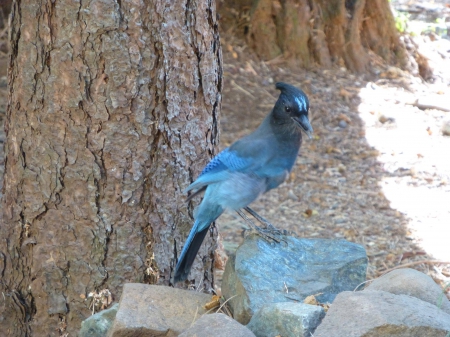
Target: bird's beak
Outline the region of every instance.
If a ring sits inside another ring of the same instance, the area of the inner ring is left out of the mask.
[[[302,115],[298,118],[295,118],[293,117],[294,120],[301,128],[307,135],[310,138],[308,139],[312,139],[313,128],[312,127],[306,115]]]

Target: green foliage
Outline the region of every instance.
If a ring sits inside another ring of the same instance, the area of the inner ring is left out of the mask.
[[[447,35],[447,28],[444,20],[444,23],[442,23],[442,19],[436,19],[436,23],[432,23],[414,22],[414,25],[412,21],[408,25],[408,32],[410,33],[414,33],[417,35],[419,35],[423,33],[429,33],[431,32],[437,34],[435,35],[443,36]]]
[[[408,33],[413,36],[417,36],[423,33],[432,32],[438,35],[442,36],[447,34],[447,29],[445,17],[435,19],[435,22],[427,22],[420,20],[411,20],[410,17],[411,15],[409,13],[393,10],[394,17],[397,30],[401,33]]]
[[[408,26],[408,23],[410,15],[409,13],[400,12],[398,11],[394,11],[395,24],[398,31],[402,33],[404,33],[406,30]]]

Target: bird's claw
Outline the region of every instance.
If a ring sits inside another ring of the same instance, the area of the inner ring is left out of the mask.
[[[284,237],[284,233],[281,231],[276,229],[275,227],[271,226],[273,228],[262,228],[253,224],[253,226],[250,225],[251,229],[250,228],[250,233],[254,233],[270,243],[278,243],[285,242],[287,245],[287,241]]]
[[[263,225],[266,227],[264,229],[260,228],[260,230],[262,230],[267,233],[270,233],[270,235],[280,237],[280,239],[274,241],[279,242],[283,241],[283,242],[287,243],[286,239],[282,238],[291,234],[286,230],[280,230],[278,229],[274,226],[267,220],[254,211],[254,210],[247,206],[247,207],[243,208],[256,219]]]
[[[267,241],[271,243],[276,242],[276,243],[285,242],[287,245],[287,240],[283,237],[286,235],[286,231],[281,231],[276,228],[268,221],[262,217],[258,215],[258,214],[248,207],[244,209],[251,214],[256,219],[266,227],[264,228],[260,227],[254,224],[253,221],[240,210],[236,211],[246,222],[251,228],[253,232],[260,236]]]

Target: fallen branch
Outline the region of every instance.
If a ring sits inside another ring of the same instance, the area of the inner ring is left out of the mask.
[[[283,54],[281,54],[270,60],[265,62],[266,65],[278,65],[285,62],[285,59]]]
[[[444,102],[441,103],[443,104],[436,103],[432,103],[429,99],[428,101],[417,99],[417,100],[411,103],[405,103],[407,104],[415,106],[422,110],[429,109],[441,110],[442,111],[450,112],[450,106]]]
[[[434,260],[422,260],[420,261],[416,261],[400,265],[397,266],[386,270],[382,270],[378,272],[379,276],[381,276],[385,274],[394,270],[409,267],[414,265],[423,264],[450,264],[450,262]]]

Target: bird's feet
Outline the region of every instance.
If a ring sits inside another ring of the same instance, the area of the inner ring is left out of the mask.
[[[253,232],[260,236],[267,241],[271,243],[274,242],[280,243],[281,241],[288,242],[283,238],[288,233],[285,231],[281,231],[274,227],[272,224],[252,210],[246,206],[245,210],[249,213],[262,224],[266,227],[264,228],[260,227],[254,224],[254,223],[246,214],[239,210],[237,212],[251,228]]]
[[[279,235],[289,235],[289,232],[285,230],[279,230],[271,224],[268,220],[261,216],[252,209],[249,207],[245,207],[244,209],[262,224],[265,226],[265,229],[270,231]]]
[[[267,229],[255,225],[250,227],[249,231],[245,231],[244,236],[246,237],[249,235],[254,233],[262,238],[266,241],[271,244],[274,243],[279,243],[283,242],[287,244],[287,241],[283,236],[273,232]]]

